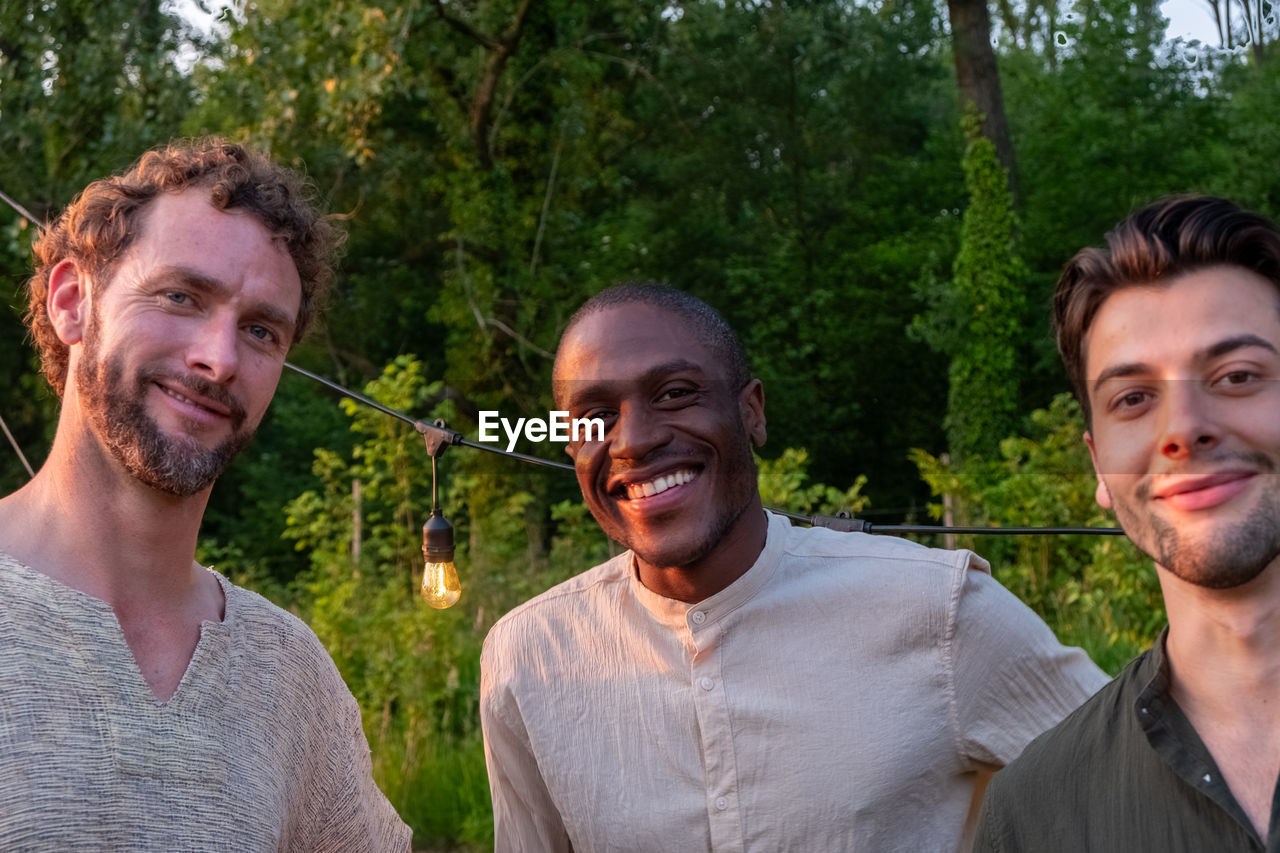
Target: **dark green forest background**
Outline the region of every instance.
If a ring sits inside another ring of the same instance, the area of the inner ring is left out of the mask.
[[[761,455],[765,502],[802,513],[848,508],[875,522],[951,520],[1004,526],[1112,523],[1094,504],[1080,422],[1048,336],[1047,299],[1061,264],[1136,206],[1175,190],[1221,194],[1272,215],[1280,213],[1280,58],[1269,42],[1271,6],[1220,0],[1236,23],[1214,45],[1167,43],[1156,4],[1142,0],[913,0],[636,3],[632,0],[239,0],[206,30],[156,0],[1,0],[0,5],[0,189],[44,219],[91,179],[126,166],[145,148],[177,136],[217,133],[252,142],[307,172],[350,236],[325,326],[292,353],[291,360],[421,418],[442,417],[473,440],[480,408],[522,418],[548,411],[550,359],[567,318],[586,296],[620,279],[659,279],[704,297],[740,331],[767,390],[770,442]],[[306,618],[330,650],[363,707],[378,779],[425,846],[491,847],[491,821],[476,710],[478,647],[490,625],[510,607],[607,556],[611,547],[583,509],[572,477],[459,447],[441,459],[444,507],[458,529],[463,601],[450,611],[426,610],[413,594],[430,491],[430,461],[413,429],[286,372],[259,438],[216,487],[202,533],[201,558]],[[1097,537],[983,537],[958,541],[992,558],[997,577],[1044,615],[1061,635],[1113,670],[1152,639],[1163,618],[1151,569],[1125,540]],[[34,223],[0,208],[0,414],[36,466],[48,447],[57,413],[21,324]],[[7,445],[0,454],[0,491],[17,489],[27,475]],[[558,446],[519,448],[554,458]]]

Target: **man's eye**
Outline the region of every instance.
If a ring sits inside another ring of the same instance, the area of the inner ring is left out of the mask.
[[[657,398],[657,402],[667,402],[676,400],[687,397],[695,392],[692,388],[672,388],[664,390]]]
[[[190,303],[190,296],[186,293],[179,291],[170,291],[165,294],[166,298],[172,303],[180,305],[185,305]]]
[[[1140,390],[1134,390],[1125,393],[1114,400],[1110,410],[1120,412],[1131,411],[1144,404],[1150,397],[1148,392]]]
[[[258,325],[248,326],[248,332],[254,337],[263,341],[274,341],[277,337],[273,331],[266,327]]]
[[[1213,384],[1219,387],[1225,387],[1240,386],[1252,383],[1258,378],[1256,374],[1250,371],[1244,370],[1235,370],[1227,373],[1218,378]]]

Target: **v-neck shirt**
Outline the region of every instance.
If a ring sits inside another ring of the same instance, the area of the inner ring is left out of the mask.
[[[157,851],[376,851],[408,849],[409,833],[371,777],[369,752],[357,705],[323,646],[302,621],[214,572],[226,599],[223,620],[202,622],[198,644],[175,693],[166,701],[158,700],[143,676],[111,606],[0,553],[0,850]]]

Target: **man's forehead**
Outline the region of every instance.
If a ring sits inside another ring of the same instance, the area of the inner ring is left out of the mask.
[[[1243,267],[1225,266],[1196,271],[1169,281],[1124,288],[1109,295],[1099,306],[1083,341],[1085,375],[1092,384],[1105,372],[1121,364],[1142,364],[1154,367],[1187,364],[1209,357],[1221,341],[1239,339],[1250,334],[1280,343],[1280,297],[1274,285]]]
[[[567,332],[561,343],[554,369],[553,388],[556,399],[563,402],[570,393],[577,396],[590,386],[598,393],[620,392],[624,387],[659,381],[676,373],[694,376],[708,381],[727,380],[728,368],[726,357],[715,348],[702,341],[695,324],[673,311],[644,303],[625,303],[617,306],[609,306],[583,318]]]
[[[709,372],[716,371],[723,358],[714,349],[703,342],[694,323],[680,314],[662,307],[637,302],[605,307],[584,317],[568,331],[562,341],[557,359],[557,379],[621,379],[646,370],[654,363],[679,358],[702,365]]]

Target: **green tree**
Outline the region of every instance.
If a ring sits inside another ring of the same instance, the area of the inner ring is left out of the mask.
[[[1019,421],[1021,322],[1025,307],[1024,284],[1026,272],[1013,247],[1015,225],[1006,172],[997,159],[993,143],[980,133],[975,114],[971,112],[965,121],[969,140],[963,163],[970,200],[963,219],[959,252],[954,262],[951,285],[931,288],[940,305],[915,325],[927,340],[950,357],[948,405],[946,421],[949,451],[955,459],[995,457],[1000,437],[1011,433]]]
[[[56,402],[38,374],[36,357],[26,342],[20,319],[26,305],[25,281],[30,269],[30,244],[38,224],[67,203],[87,182],[128,165],[141,151],[174,135],[191,100],[190,79],[176,66],[179,52],[199,50],[200,38],[160,0],[90,2],[86,0],[10,0],[0,5],[0,152],[0,189],[28,210],[37,221],[31,221],[0,204],[0,316],[0,413],[34,465],[42,460],[51,436]],[[0,456],[0,493],[6,493],[25,482],[27,475],[5,441]]]

